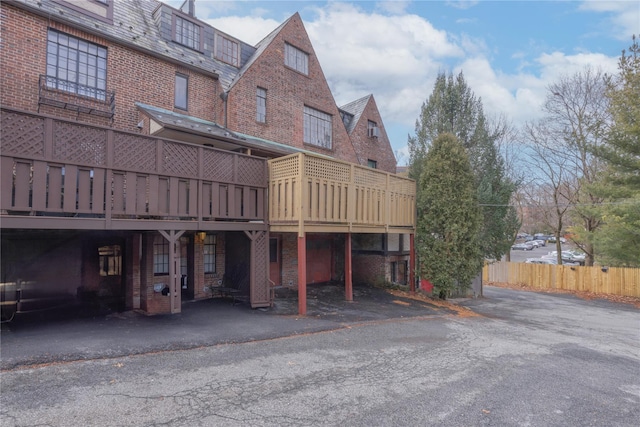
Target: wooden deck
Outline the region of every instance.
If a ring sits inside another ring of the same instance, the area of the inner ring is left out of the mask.
[[[300,236],[307,232],[398,233],[415,233],[416,181],[385,172],[317,155],[299,153],[269,161],[269,220],[271,232],[297,232]]]
[[[202,146],[78,123],[47,116],[2,108],[1,114],[2,140],[0,159],[1,175],[0,217],[3,228],[145,230],[266,230],[267,224],[267,160]]]

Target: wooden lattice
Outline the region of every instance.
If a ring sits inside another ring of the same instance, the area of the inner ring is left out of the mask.
[[[198,154],[197,147],[171,142],[165,142],[163,146],[164,148],[164,152],[162,169],[163,173],[174,174],[179,176],[192,177],[198,177]]]
[[[387,182],[387,173],[374,170],[374,169],[360,167],[356,167],[354,170],[354,183],[357,185],[365,185],[369,187],[378,188],[386,188]]]
[[[11,153],[41,157],[44,152],[44,119],[17,113],[2,111],[1,120],[2,138],[0,138],[1,144],[1,151],[6,154]]]
[[[266,232],[258,232],[253,241],[255,257],[253,261],[253,266],[255,281],[255,283],[252,289],[252,295],[251,297],[253,305],[258,304],[262,305],[266,303],[270,303],[270,292],[267,274],[268,268],[268,240]]]
[[[389,186],[392,191],[398,193],[409,195],[416,195],[416,185],[415,181],[409,179],[391,175],[389,181]]]
[[[264,162],[260,159],[242,156],[238,156],[238,174],[237,179],[239,184],[258,186],[262,187],[266,185],[266,180]]]
[[[269,162],[270,171],[269,169],[270,179],[275,180],[283,178],[292,177],[298,176],[300,168],[299,167],[299,155],[291,155],[277,159],[271,160]]]
[[[114,167],[119,168],[153,173],[157,171],[156,158],[156,153],[158,144],[156,139],[140,136],[136,136],[118,132],[114,132]]]
[[[205,179],[231,183],[233,180],[233,159],[234,155],[230,153],[226,153],[221,151],[205,149],[204,152],[204,168],[203,175]]]
[[[65,160],[93,166],[102,166],[106,164],[106,130],[87,126],[74,124],[60,121],[55,122],[54,136],[53,157],[57,159]]]
[[[305,156],[305,175],[310,177],[345,182],[349,182],[350,180],[351,166],[348,164],[337,162],[333,160],[309,156]]]

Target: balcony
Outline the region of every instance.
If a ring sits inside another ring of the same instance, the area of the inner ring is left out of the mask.
[[[39,93],[38,104],[56,107],[91,115],[108,118],[112,121],[115,114],[115,92],[103,90],[50,76],[39,75]]]
[[[328,158],[323,156],[300,153],[269,160],[269,219],[271,232],[296,232],[301,236],[306,232],[398,233],[415,233],[415,224],[416,186],[413,180],[377,170]]]
[[[0,152],[1,168],[0,219],[4,228],[142,230],[174,229],[195,230],[266,230],[267,165],[266,160],[197,145],[114,130],[51,117],[3,108],[1,112],[2,144]]]

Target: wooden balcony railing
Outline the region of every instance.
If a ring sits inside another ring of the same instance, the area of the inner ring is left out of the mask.
[[[376,233],[397,232],[413,233],[415,228],[415,198],[416,192],[415,181],[392,174],[361,166],[319,156],[301,153],[275,159],[269,161],[269,219],[271,231],[292,232],[372,232]]]
[[[192,230],[239,229],[266,229],[267,163],[262,159],[201,146],[100,127],[9,109],[1,109],[1,186],[0,203],[2,228],[13,228],[164,229],[177,228]]]

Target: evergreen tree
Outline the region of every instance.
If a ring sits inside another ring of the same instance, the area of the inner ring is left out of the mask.
[[[607,197],[608,203],[604,205],[602,212],[603,224],[594,237],[597,250],[597,258],[600,263],[616,266],[640,267],[640,46],[635,36],[629,52],[623,51],[619,63],[619,74],[614,78],[609,80],[607,95],[610,101],[610,110],[613,120],[613,125],[605,140],[605,144],[594,148],[594,153],[607,163],[608,168],[604,179],[595,186],[594,190]]]
[[[482,244],[482,256],[488,259],[499,259],[508,252],[520,225],[514,208],[508,206],[517,186],[507,175],[504,161],[497,147],[497,142],[507,129],[499,126],[492,127],[484,115],[481,99],[477,99],[466,83],[462,72],[456,77],[442,73],[437,77],[432,93],[422,107],[420,117],[416,120],[416,135],[409,138],[409,148],[410,152],[409,167],[410,177],[419,182],[424,170],[424,159],[431,144],[440,135],[446,132],[456,136],[469,155],[474,178],[474,186],[478,200],[482,208],[483,222],[479,233]],[[418,193],[423,190],[418,186]]]
[[[420,275],[430,281],[441,298],[445,298],[454,290],[467,288],[482,269],[483,261],[479,239],[481,219],[475,187],[475,180],[466,150],[453,134],[444,133],[435,139],[425,154],[422,167],[424,171],[420,178],[419,186],[421,190],[418,195],[417,204],[418,212],[416,248],[419,260]]]

